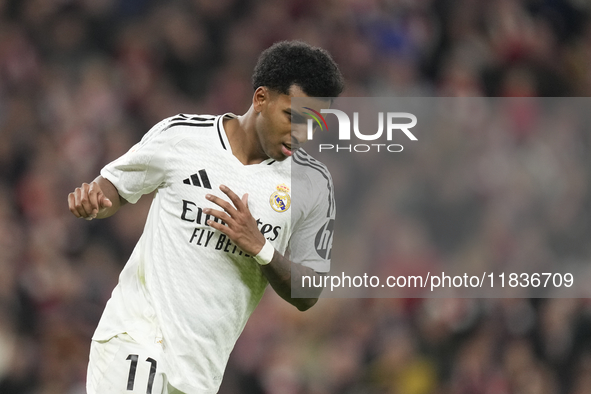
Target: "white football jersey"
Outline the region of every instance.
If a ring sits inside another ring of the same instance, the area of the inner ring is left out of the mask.
[[[106,307],[93,339],[105,340],[124,332],[140,342],[162,341],[168,380],[175,388],[188,393],[214,393],[218,390],[229,355],[247,320],[260,300],[268,283],[255,260],[240,250],[225,235],[206,224],[211,217],[202,212],[205,207],[221,209],[204,198],[209,193],[230,200],[218,189],[221,184],[228,186],[240,197],[248,192],[249,208],[264,235],[281,254],[290,249],[290,259],[321,272],[328,272],[330,265],[330,251],[335,210],[331,177],[326,168],[301,150],[282,162],[269,159],[254,165],[243,165],[233,154],[223,126],[223,119],[234,115],[213,116],[185,115],[181,114],[158,123],[128,152],[102,169],[101,175],[113,183],[123,198],[132,203],[137,202],[141,196],[156,190],[143,233],[121,274],[119,281]],[[297,187],[307,188],[306,200],[294,202],[291,194],[292,176],[301,181]]]

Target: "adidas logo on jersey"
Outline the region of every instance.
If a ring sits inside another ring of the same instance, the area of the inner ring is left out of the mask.
[[[212,189],[209,178],[208,177],[206,171],[203,169],[198,171],[198,173],[193,174],[188,178],[184,179],[183,182],[185,184],[191,185],[199,187],[203,187],[207,189]]]

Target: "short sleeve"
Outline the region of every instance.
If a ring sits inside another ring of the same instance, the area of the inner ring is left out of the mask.
[[[165,130],[170,122],[170,117],[160,122],[150,129],[138,143],[122,156],[105,166],[100,172],[102,176],[110,181],[117,189],[120,195],[130,203],[136,203],[142,195],[150,193],[160,186],[165,180],[166,171],[165,164],[171,140],[166,138]]]
[[[314,168],[306,169],[306,176],[308,184],[309,200],[303,205],[307,208],[303,213],[302,218],[295,223],[289,246],[290,252],[290,259],[294,262],[311,268],[318,272],[326,273],[330,270],[331,255],[336,211],[334,198],[332,178],[324,165],[319,165]]]

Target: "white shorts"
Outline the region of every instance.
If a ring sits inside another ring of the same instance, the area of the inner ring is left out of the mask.
[[[92,341],[90,351],[90,357],[87,374],[87,394],[183,394],[170,386],[167,382],[163,361],[161,344],[157,343],[148,345],[139,343],[126,334],[120,334],[106,341]]]

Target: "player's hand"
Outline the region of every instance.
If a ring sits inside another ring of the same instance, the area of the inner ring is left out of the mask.
[[[248,194],[244,194],[241,200],[230,188],[222,184],[219,189],[228,196],[232,203],[213,195],[207,195],[206,198],[223,209],[223,211],[209,208],[204,209],[203,212],[224,221],[226,225],[210,220],[206,223],[226,235],[244,252],[253,256],[259,253],[266,242],[264,237],[259,230],[257,224],[248,207]]]
[[[78,218],[83,218],[87,220],[91,220],[97,217],[100,212],[112,206],[112,202],[106,197],[97,182],[93,181],[91,184],[84,183],[73,192],[68,194],[68,202],[70,211]]]

